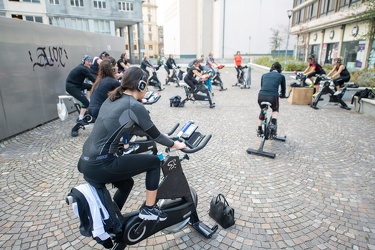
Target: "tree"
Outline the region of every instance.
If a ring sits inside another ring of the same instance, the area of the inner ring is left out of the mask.
[[[281,44],[283,41],[284,40],[280,37],[279,30],[276,30],[272,28],[270,30],[272,31],[272,35],[270,39],[271,50],[275,50],[280,49]]]

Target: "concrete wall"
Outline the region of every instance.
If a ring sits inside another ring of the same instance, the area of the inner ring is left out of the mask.
[[[0,29],[2,33],[0,40],[1,55],[0,62],[0,140],[34,127],[57,118],[56,104],[58,100],[58,95],[65,94],[65,80],[71,69],[78,65],[85,54],[94,56],[105,50],[117,58],[123,51],[123,38],[115,37],[51,26],[43,24],[0,17]]]

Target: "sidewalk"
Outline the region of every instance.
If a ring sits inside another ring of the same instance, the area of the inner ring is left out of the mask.
[[[278,134],[287,136],[286,142],[266,141],[264,151],[276,153],[275,159],[246,154],[246,149],[259,147],[260,139],[255,136],[259,110],[257,99],[262,71],[254,66],[252,73],[252,89],[242,89],[234,87],[235,69],[226,66],[221,72],[227,91],[220,92],[214,89],[216,106],[213,110],[200,102],[188,103],[182,108],[169,108],[169,98],[175,95],[184,95],[184,90],[170,85],[166,86],[158,103],[147,107],[157,127],[162,131],[168,131],[177,122],[182,124],[193,119],[202,133],[213,135],[206,148],[190,156],[190,160],[183,163],[185,174],[190,184],[195,188],[199,197],[198,212],[201,220],[211,226],[215,223],[208,215],[210,199],[222,192],[235,210],[236,225],[227,229],[219,228],[211,239],[205,239],[189,226],[178,233],[170,235],[159,233],[128,249],[375,249],[375,136],[374,129],[375,119],[331,105],[315,110],[306,105],[290,105],[285,98],[280,101],[280,115],[278,123]],[[80,130],[80,135],[75,138],[70,137],[70,132],[77,115],[72,113],[67,121],[56,120],[4,141],[0,142],[0,161],[1,171],[0,194],[0,249],[104,249],[92,240],[79,235],[79,222],[65,203],[65,196],[71,188],[84,182],[82,176],[76,169],[82,146],[91,130]],[[135,186],[122,212],[138,210],[144,200],[144,174],[135,178]],[[164,83],[165,71],[159,71],[160,81]]]

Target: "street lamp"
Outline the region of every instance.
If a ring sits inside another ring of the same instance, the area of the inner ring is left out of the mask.
[[[251,36],[249,36],[249,64],[251,60],[250,55],[251,41]]]
[[[284,68],[284,72],[286,69],[287,53],[288,51],[289,36],[290,34],[290,19],[293,13],[293,11],[291,10],[287,10],[287,14],[289,19],[288,26],[287,38],[286,47],[285,53]]]

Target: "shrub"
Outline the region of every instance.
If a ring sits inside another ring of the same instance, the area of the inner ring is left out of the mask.
[[[365,69],[351,73],[351,77],[350,81],[351,81],[357,84],[361,87],[367,87],[374,88],[375,86],[375,69]]]

